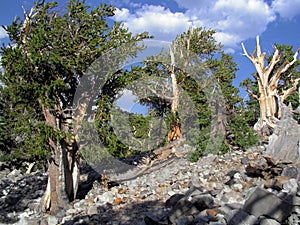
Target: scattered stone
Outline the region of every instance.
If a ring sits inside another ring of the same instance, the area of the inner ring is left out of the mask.
[[[47,175],[40,173],[34,173],[27,175],[15,171],[11,172],[6,170],[0,171],[0,224],[49,225],[49,223],[65,225],[82,224],[139,224],[144,225],[195,224],[200,225],[257,224],[274,225],[283,224],[292,225],[299,224],[300,218],[300,208],[299,165],[288,162],[278,161],[269,156],[263,155],[264,148],[256,147],[246,151],[236,150],[223,155],[214,156],[210,154],[201,158],[199,162],[193,163],[182,157],[176,159],[158,170],[152,170],[133,179],[120,182],[111,182],[108,186],[101,183],[101,176],[85,164],[81,170],[81,182],[77,197],[72,204],[71,208],[52,218],[38,213],[39,203],[46,187]],[[268,209],[276,207],[274,211]],[[16,177],[11,176],[16,173]]]

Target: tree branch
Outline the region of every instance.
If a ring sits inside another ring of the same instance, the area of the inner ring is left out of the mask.
[[[245,91],[254,98],[258,100],[259,100],[259,97],[255,94],[247,87],[245,87]]]
[[[277,88],[278,86],[279,81],[281,74],[285,72],[297,61],[298,53],[300,49],[298,49],[295,53],[293,57],[293,60],[290,62],[287,61],[281,68],[279,68],[275,75],[271,78],[269,87]]]
[[[243,55],[247,57],[253,64],[254,65],[262,83],[263,84],[265,84],[265,80],[266,80],[263,75],[264,75],[264,61],[265,53],[263,53],[262,55],[261,50],[259,43],[259,36],[257,36],[256,40],[257,42],[256,47],[253,53],[252,53],[250,57],[243,43],[242,44],[242,48],[244,53]],[[257,52],[257,57],[254,56],[255,52]]]
[[[244,43],[241,43],[244,54],[243,55],[247,57],[252,63],[253,61],[252,57],[250,57],[244,45]]]
[[[265,77],[266,75],[266,80],[269,80],[269,77],[271,73],[274,68],[274,67],[280,60],[279,51],[276,46],[274,46],[275,50],[274,55],[273,53],[272,59],[268,66],[266,68],[265,75],[266,73]],[[271,80],[273,79],[272,77]]]
[[[290,88],[286,90],[284,90],[282,96],[281,95],[282,101],[283,101],[292,94],[293,91],[297,89],[297,86],[300,80],[300,78],[298,78],[293,81],[293,86]]]

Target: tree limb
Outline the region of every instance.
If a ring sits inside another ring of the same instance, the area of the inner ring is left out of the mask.
[[[245,87],[245,91],[255,99],[259,100],[259,97],[255,94],[247,87]]]
[[[250,57],[244,45],[244,43],[241,43],[244,54],[243,55],[247,57],[252,63],[253,61],[252,57]]]
[[[283,101],[292,94],[293,91],[296,90],[298,84],[300,80],[300,78],[298,78],[293,81],[293,86],[290,88],[286,90],[284,90],[282,96],[281,95],[282,101]]]
[[[276,88],[278,87],[278,85],[281,74],[287,71],[297,60],[299,49],[295,52],[295,53],[293,57],[293,60],[290,62],[287,61],[281,68],[279,68],[275,75],[271,78],[270,83],[270,85],[268,86]]]
[[[266,80],[269,80],[269,77],[271,73],[274,68],[274,67],[280,60],[279,51],[276,46],[274,46],[275,50],[274,55],[273,53],[272,59],[268,66],[266,68],[265,75],[266,73],[265,77],[266,75]],[[272,77],[271,80],[273,79]]]

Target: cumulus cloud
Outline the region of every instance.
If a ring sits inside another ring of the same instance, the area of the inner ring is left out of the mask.
[[[157,39],[166,40],[170,40],[174,39],[176,35],[183,32],[187,30],[188,27],[192,25],[187,16],[180,12],[176,12],[174,13],[167,9],[162,6],[150,5],[144,5],[134,13],[130,14],[128,9],[125,8],[119,9],[115,12],[115,19],[119,21],[123,21],[125,26],[129,28],[131,32],[136,33],[147,31]]]
[[[208,3],[203,0],[198,2],[196,7],[192,7],[192,0],[176,0],[178,4],[187,8],[186,15],[192,18],[194,26],[204,26],[204,27],[216,30],[218,33],[215,35],[216,39],[228,48],[234,49],[242,41],[261,33],[266,30],[269,23],[275,20],[275,15],[269,5],[262,0],[213,0]]]
[[[8,35],[6,31],[1,27],[0,28],[0,39],[2,39],[8,37]]]
[[[273,10],[278,13],[281,17],[289,19],[291,19],[296,16],[299,15],[300,15],[300,0],[289,0],[288,2],[283,0],[274,0],[271,5]]]
[[[208,29],[213,29],[217,31],[215,38],[224,45],[231,52],[238,47],[240,42],[260,34],[266,30],[269,23],[275,20],[276,16],[273,9],[276,2],[280,2],[283,0],[274,0],[272,7],[262,0],[209,0],[174,0],[182,10],[179,12],[173,12],[169,9],[158,5],[144,5],[132,13],[127,8],[117,9],[115,19],[119,21],[123,21],[125,26],[129,28],[133,33],[137,33],[147,31],[158,39],[171,41],[176,35],[186,31],[190,26],[200,27],[204,27]],[[299,2],[299,0],[292,1]]]

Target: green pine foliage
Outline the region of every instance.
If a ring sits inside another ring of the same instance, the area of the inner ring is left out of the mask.
[[[34,14],[27,18],[16,18],[10,26],[5,27],[11,42],[6,46],[2,46],[0,53],[2,57],[1,62],[4,72],[0,78],[4,87],[1,91],[1,102],[2,108],[0,114],[1,121],[0,125],[2,157],[6,159],[14,158],[22,160],[47,160],[58,143],[67,143],[72,135],[63,125],[62,115],[72,107],[73,99],[80,79],[92,63],[106,52],[110,51],[126,43],[133,43],[128,53],[118,56],[120,61],[124,60],[129,56],[134,56],[140,48],[134,43],[148,37],[147,33],[133,35],[120,23],[108,24],[107,19],[114,15],[115,7],[103,3],[92,9],[83,1],[75,0],[70,0],[66,9],[62,10],[58,8],[58,2],[47,2],[42,4],[36,2],[34,8]],[[59,121],[55,126],[51,121]]]

